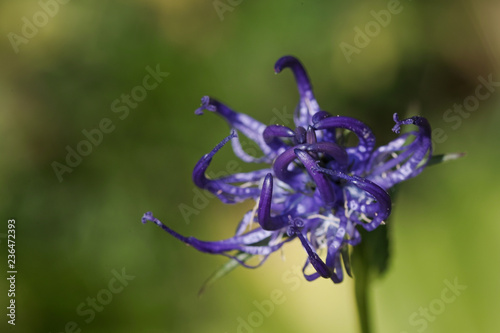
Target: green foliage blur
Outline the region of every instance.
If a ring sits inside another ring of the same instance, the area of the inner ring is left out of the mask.
[[[299,97],[291,71],[274,75],[274,61],[289,53],[301,59],[310,74],[319,105],[330,113],[357,117],[372,126],[380,145],[394,139],[392,115],[424,115],[436,130],[435,153],[466,152],[466,158],[432,167],[400,187],[392,218],[391,262],[386,276],[376,282],[371,295],[375,332],[498,332],[500,300],[500,223],[499,192],[500,90],[498,22],[499,4],[488,1],[401,1],[390,17],[380,15],[396,5],[394,1],[296,1],[186,0],[96,1],[16,0],[0,2],[0,73],[0,178],[0,275],[7,275],[7,219],[16,219],[16,326],[7,324],[8,280],[0,278],[0,332],[205,332],[358,332],[352,278],[337,286],[325,279],[309,283],[299,273],[307,255],[298,244],[291,244],[257,270],[238,268],[198,297],[197,292],[207,277],[227,259],[199,253],[169,236],[153,224],[141,225],[141,215],[148,210],[180,233],[212,241],[231,236],[243,214],[253,203],[227,206],[196,191],[190,176],[195,162],[230,132],[226,123],[214,114],[194,115],[202,96],[209,95],[265,123],[289,121]],[[219,152],[210,169],[214,172],[227,171],[235,165],[242,171],[254,168],[236,160],[229,146]],[[468,287],[448,303],[442,300],[446,287],[455,280]],[[68,150],[82,150],[86,155],[67,165]],[[124,270],[130,278],[124,285],[115,277]],[[93,145],[85,145],[86,133],[96,133]],[[145,80],[156,69],[170,74]],[[191,206],[191,216],[183,216],[179,207]],[[452,109],[467,102],[472,111]],[[478,89],[489,76],[493,84]]]

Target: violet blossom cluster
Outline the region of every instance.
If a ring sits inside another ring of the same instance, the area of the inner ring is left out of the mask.
[[[328,278],[337,284],[343,280],[343,263],[349,275],[348,258],[348,246],[356,246],[362,240],[358,228],[362,228],[371,231],[382,225],[391,213],[391,199],[387,191],[396,184],[420,174],[432,156],[431,129],[426,118],[417,116],[402,120],[395,114],[393,131],[398,134],[402,125],[416,125],[417,130],[405,133],[387,144],[376,148],[374,135],[371,129],[361,121],[352,117],[333,115],[320,109],[314,96],[308,76],[300,61],[291,55],[278,59],[274,72],[279,73],[285,68],[290,68],[297,82],[300,99],[294,115],[295,128],[278,125],[266,125],[245,114],[236,112],[220,102],[208,96],[202,97],[202,106],[194,112],[200,116],[206,110],[219,114],[226,120],[232,129],[231,134],[225,138],[210,152],[202,157],[193,169],[193,182],[200,188],[209,191],[224,203],[231,204],[254,199],[255,207],[246,213],[238,225],[234,236],[220,241],[203,241],[193,237],[185,237],[168,227],[148,212],[142,218],[143,223],[151,221],[176,238],[202,252],[225,255],[238,261],[241,265],[252,268],[260,266],[272,253],[278,251],[286,243],[298,238],[307,254],[303,270],[305,278],[311,282],[319,277]],[[250,172],[237,173],[214,179],[207,178],[206,171],[215,155],[230,140],[235,155],[247,163],[266,163],[268,167]],[[239,139],[238,132],[255,142],[262,152],[260,157],[251,156],[245,152]],[[240,258],[243,253],[259,258],[259,262],[252,266]],[[357,145],[346,145],[346,133],[353,134],[357,137]]]

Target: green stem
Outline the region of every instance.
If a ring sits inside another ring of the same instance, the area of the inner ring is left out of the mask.
[[[389,233],[387,227],[380,227],[370,233],[363,230],[360,231],[363,241],[353,249],[351,259],[354,276],[355,290],[355,294],[360,325],[362,333],[370,333],[374,331],[371,326],[370,299],[370,289],[374,280],[382,275],[387,269],[389,254]]]
[[[359,272],[360,267],[358,267],[358,273],[354,279],[355,285],[355,294],[358,313],[361,330],[361,333],[372,333],[370,322],[369,303],[369,296],[368,294],[370,282],[370,278],[369,273],[366,269],[362,269],[364,272]]]

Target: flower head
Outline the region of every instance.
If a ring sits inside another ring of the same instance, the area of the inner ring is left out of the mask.
[[[285,68],[291,68],[297,82],[300,99],[294,117],[295,129],[280,125],[266,125],[245,114],[236,112],[220,102],[207,96],[202,98],[202,106],[194,112],[200,116],[205,110],[219,114],[226,120],[232,129],[231,134],[225,138],[210,152],[202,157],[193,169],[193,181],[199,187],[211,192],[223,202],[229,204],[250,200],[256,201],[255,207],[244,215],[233,237],[219,241],[204,241],[180,235],[162,223],[149,212],[144,215],[142,222],[152,221],[174,237],[202,252],[224,255],[233,258],[246,267],[259,267],[272,253],[278,250],[286,243],[298,238],[308,255],[303,270],[305,278],[310,281],[321,277],[330,279],[337,283],[343,280],[342,260],[348,274],[347,247],[356,245],[362,240],[358,228],[373,231],[389,217],[391,210],[391,200],[387,190],[400,182],[418,175],[427,164],[432,154],[430,125],[426,119],[418,116],[402,120],[394,113],[395,125],[392,130],[398,134],[402,125],[417,125],[418,131],[404,133],[384,146],[375,149],[375,137],[371,129],[361,121],[347,116],[334,116],[320,109],[314,96],[308,76],[302,64],[293,56],[286,56],[279,59],[274,67],[277,74]],[[215,179],[208,178],[206,172],[215,154],[231,140],[234,153],[245,163],[267,163],[269,167],[250,172],[234,174]],[[260,157],[251,156],[243,150],[237,131],[256,143],[262,152]],[[255,266],[249,266],[237,254],[259,255],[261,261]],[[346,133],[353,133],[358,140],[356,145],[346,145]]]

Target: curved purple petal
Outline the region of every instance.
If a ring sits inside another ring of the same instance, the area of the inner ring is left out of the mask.
[[[266,125],[245,114],[235,112],[224,104],[208,96],[204,96],[201,101],[202,101],[201,107],[196,110],[194,114],[202,115],[204,110],[215,112],[225,118],[230,126],[242,132],[246,136],[257,144],[264,154],[268,162],[275,157],[275,153],[265,142],[262,135],[266,127]]]
[[[378,185],[367,179],[355,175],[351,176],[348,175],[336,170],[327,169],[317,166],[317,171],[347,180],[348,181],[357,187],[366,192],[374,198],[379,208],[378,211],[373,214],[373,220],[368,223],[361,223],[361,226],[368,231],[372,231],[390,215],[392,203],[390,197],[386,191]]]
[[[271,216],[271,208],[273,188],[273,176],[269,173],[265,178],[262,187],[258,208],[258,220],[260,225],[262,229],[267,230],[275,230],[283,228],[287,226],[288,220],[282,216],[275,217]]]
[[[316,172],[315,169],[317,162],[307,153],[299,149],[295,149],[294,151],[299,160],[303,163],[307,171],[310,176],[314,181],[316,183],[317,189],[320,193],[324,204],[326,208],[332,207],[335,201],[335,195],[332,186],[331,182],[322,174]]]
[[[154,223],[171,235],[179,240],[201,252],[213,254],[227,254],[224,252],[228,252],[236,250],[256,255],[267,255],[278,250],[285,242],[282,242],[271,246],[267,245],[254,245],[272,236],[272,232],[261,229],[255,229],[243,235],[230,238],[219,241],[202,241],[193,237],[186,237],[174,231],[168,227],[159,220],[153,216],[152,212],[147,212],[142,219],[143,223],[150,221]]]
[[[348,158],[349,158],[348,154],[345,149],[334,143],[330,142],[323,141],[323,142],[314,143],[307,146],[306,150],[308,151],[324,153],[335,159],[335,160],[340,166],[347,167],[348,163]]]
[[[401,125],[407,125],[412,124],[418,126],[419,130],[415,135],[414,141],[405,146],[399,148],[404,151],[391,160],[381,165],[377,165],[368,178],[374,182],[387,189],[400,182],[416,176],[420,173],[427,164],[432,155],[431,126],[425,118],[417,116],[400,121],[396,113],[394,119],[396,124],[393,128],[394,132],[399,133]],[[387,151],[395,151],[394,148],[402,144],[400,139],[396,139],[395,142],[389,144]],[[401,136],[405,139],[410,135],[408,134]],[[376,157],[380,160],[380,155]]]
[[[285,126],[281,125],[271,125],[266,127],[263,133],[263,137],[266,144],[270,146],[272,149],[277,150],[281,148],[285,148],[285,150],[287,146],[280,138],[284,138],[286,137],[291,138],[295,137],[295,132],[291,129]]]
[[[237,133],[233,132],[219,143],[209,154],[207,154],[200,159],[194,168],[192,178],[196,186],[209,191],[218,197],[223,203],[234,203],[246,200],[247,199],[256,197],[260,194],[258,188],[252,187],[241,187],[230,185],[220,180],[211,180],[206,177],[205,173],[212,160],[212,158],[230,139],[235,137]]]
[[[319,106],[314,96],[309,78],[303,66],[299,60],[292,56],[284,56],[277,61],[275,65],[275,72],[280,73],[285,68],[290,68],[295,76],[300,96],[299,104],[294,117],[297,126],[308,126],[312,117],[316,112],[320,111]]]
[[[294,151],[295,147],[291,147],[277,157],[274,162],[273,167],[274,175],[279,179],[286,183],[287,183],[293,187],[297,183],[293,181],[293,177],[297,176],[297,172],[289,171],[288,167],[297,157]]]
[[[320,130],[333,130],[337,128],[342,128],[347,129],[356,134],[359,140],[358,146],[353,148],[347,148],[347,153],[353,158],[353,162],[357,165],[353,165],[353,172],[362,172],[366,163],[368,160],[375,146],[375,137],[371,129],[364,123],[354,118],[337,116],[338,117],[328,117],[318,121],[314,126],[315,129]]]
[[[326,278],[330,278],[332,273],[328,267],[314,250],[312,246],[304,235],[301,230],[304,226],[304,222],[299,218],[295,218],[290,221],[291,223],[288,233],[290,236],[295,235],[299,238],[302,244],[308,255],[310,264],[314,267],[321,277]]]

